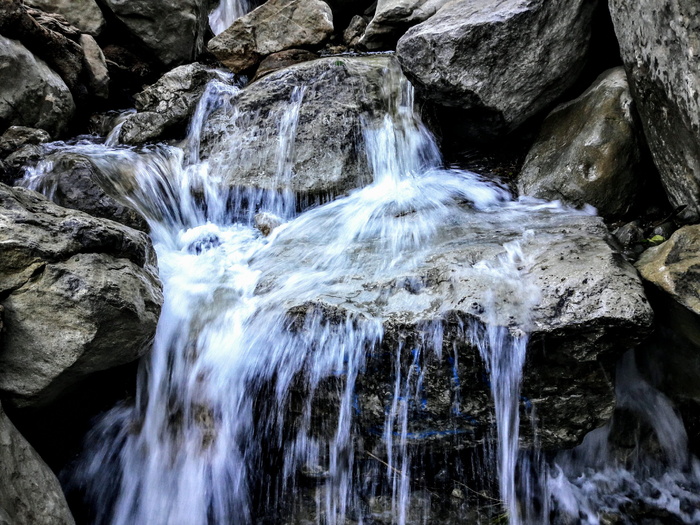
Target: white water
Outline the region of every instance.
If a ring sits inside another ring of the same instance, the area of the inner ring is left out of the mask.
[[[253,6],[252,0],[220,0],[219,5],[209,14],[209,23],[212,30],[216,36],[225,30],[237,19],[249,12]]]
[[[413,112],[412,90],[405,84],[397,114],[363,131],[373,183],[344,197],[297,215],[294,193],[284,188],[278,192],[223,187],[225,165],[200,161],[199,138],[207,115],[217,109],[236,115],[235,86],[218,81],[210,84],[192,120],[187,140],[181,147],[159,146],[138,149],[83,145],[69,149],[89,156],[99,169],[103,184],[121,194],[148,219],[166,296],[153,349],[141,369],[137,400],[110,411],[91,433],[88,453],[72,483],[82,486],[95,509],[95,524],[246,524],[265,519],[278,524],[296,513],[318,523],[337,524],[368,519],[363,491],[389,499],[383,521],[401,524],[409,523],[412,457],[409,426],[412,408],[421,403],[425,358],[443,359],[442,323],[434,322],[424,328],[421,343],[415,347],[394,346],[393,391],[381,433],[385,452],[378,469],[366,469],[354,434],[355,386],[366,365],[366,356],[383,346],[383,318],[308,306],[324,296],[332,296],[355,275],[386,280],[407,275],[427,258],[431,239],[442,235],[445,225],[457,217],[475,225],[498,213],[513,225],[527,215],[546,209],[550,213],[574,213],[551,203],[514,203],[504,189],[469,172],[442,169],[439,148]],[[533,234],[523,230],[521,239],[504,245],[501,257],[473,264],[474,278],[492,282],[494,292],[520,298],[512,326],[498,326],[495,295],[482,298],[489,323],[466,326],[465,335],[478,349],[489,373],[497,426],[496,464],[501,502],[511,524],[548,522],[548,500],[595,524],[603,496],[590,496],[589,481],[580,482],[573,467],[537,481],[549,487],[542,510],[535,514],[521,501],[531,493],[515,483],[519,457],[519,398],[530,313],[539,293],[524,281],[530,263],[522,247]],[[284,114],[275,116],[279,121],[278,177],[281,182],[291,177],[295,129],[306,89],[297,87]],[[268,238],[253,228],[255,214],[272,213],[284,222]],[[28,173],[27,184],[37,184],[52,169],[48,164]],[[685,446],[672,440],[680,433],[667,418],[669,448]],[[284,254],[302,245],[304,257],[291,261]],[[318,480],[316,489],[301,488],[300,477]],[[298,494],[312,492],[311,503]],[[235,152],[225,160],[235,163]]]

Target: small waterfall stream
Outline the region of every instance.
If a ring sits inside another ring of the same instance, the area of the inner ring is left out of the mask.
[[[446,235],[445,227],[457,218],[474,225],[498,214],[514,225],[533,212],[580,214],[554,203],[513,201],[505,189],[470,172],[444,168],[436,143],[413,110],[412,88],[405,80],[394,112],[378,123],[366,123],[362,136],[373,182],[331,202],[300,212],[294,194],[283,183],[293,176],[294,137],[306,87],[298,85],[278,122],[278,179],[282,190],[225,187],[225,163],[200,160],[200,130],[214,109],[236,114],[235,86],[220,80],[210,83],[194,115],[186,141],[180,146],[119,147],[113,144],[65,146],[70,151],[88,156],[99,170],[102,184],[118,193],[148,220],[164,287],[165,301],[152,351],[141,367],[136,400],[108,412],[88,436],[88,451],[71,479],[93,505],[95,524],[198,525],[264,523],[419,523],[410,517],[413,458],[411,418],[424,402],[424,365],[429,360],[457,359],[443,354],[443,325],[438,321],[422,328],[419,341],[400,341],[393,346],[392,395],[379,430],[385,452],[364,449],[356,440],[357,386],[371,356],[387,344],[383,317],[334,308],[317,298],[337,295],[343,284],[357,273],[385,281],[405,276],[429,257],[429,240]],[[520,391],[531,313],[538,300],[538,290],[523,278],[531,262],[522,248],[534,234],[522,228],[518,238],[505,244],[496,260],[473,261],[473,279],[492,283],[482,302],[489,323],[474,322],[463,328],[463,339],[477,348],[488,372],[495,409],[496,442],[495,461],[502,509],[511,525],[548,522],[550,496],[586,523],[597,523],[589,484],[598,481],[568,481],[564,474],[576,476],[572,461],[560,456],[552,477],[538,464],[538,479],[517,484],[522,458],[519,445]],[[498,293],[516,298],[507,327],[496,309]],[[26,176],[26,185],[42,190],[41,178],[52,166],[41,165]],[[237,16],[242,4],[221,2],[219,17]],[[255,227],[261,217],[272,219],[269,237]],[[287,254],[301,247],[303,257],[291,261]],[[419,522],[432,523],[428,509]],[[367,509],[383,498],[390,503]],[[452,399],[457,414],[461,399]],[[538,508],[529,503],[540,497]]]

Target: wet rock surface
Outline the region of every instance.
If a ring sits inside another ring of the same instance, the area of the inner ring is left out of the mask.
[[[146,235],[114,222],[94,218],[82,213],[57,206],[32,191],[0,185],[0,235],[4,253],[0,263],[0,294],[3,298],[5,331],[0,359],[0,387],[7,401],[18,407],[39,406],[50,402],[64,391],[78,386],[81,380],[92,373],[134,361],[145,352],[154,333],[162,299],[160,284],[156,275],[154,254]]]
[[[466,134],[476,138],[496,135],[511,131],[549,105],[575,82],[584,65],[590,38],[590,22],[595,3],[581,0],[534,1],[528,2],[519,0],[475,2],[461,0],[450,2],[426,21],[411,28],[398,42],[397,54],[406,74],[423,96],[439,105],[461,110]]]
[[[366,156],[358,141],[362,132],[363,118],[378,124],[389,109],[387,90],[399,90],[402,75],[395,60],[387,56],[363,57],[348,57],[342,56],[305,62],[270,74],[244,88],[231,102],[237,112],[233,115],[225,110],[216,111],[208,118],[202,133],[202,156],[209,159],[212,169],[223,175],[232,186],[275,189],[289,188],[305,200],[314,201],[341,194],[370,182]],[[291,172],[286,179],[280,172],[279,125],[290,105],[296,86],[303,89],[295,139],[291,148],[292,156],[288,160]],[[319,137],[323,137],[323,148],[318,147]]]
[[[26,440],[19,433],[0,406],[0,524],[7,525],[74,525],[76,521],[72,517],[57,478]]]
[[[264,57],[287,49],[320,44],[333,33],[333,17],[330,7],[325,2],[318,0],[268,0],[263,5],[237,20],[227,29],[209,42],[208,49],[220,61],[235,73],[240,73],[258,64]]]
[[[672,206],[689,205],[684,212],[684,218],[696,221],[700,218],[700,101],[700,71],[696,50],[700,28],[700,12],[697,3],[692,0],[674,0],[662,5],[650,0],[612,0],[609,5],[623,60],[631,83],[631,89],[639,111],[649,147]]]
[[[630,211],[643,184],[640,142],[641,130],[637,128],[633,113],[633,104],[623,67],[604,72],[587,91],[576,99],[556,107],[544,121],[537,140],[528,154],[518,178],[518,189],[521,194],[552,200],[560,199],[577,206],[591,204],[605,217],[621,216]]]
[[[473,338],[487,324],[503,326],[505,340],[526,330],[531,334],[523,382],[521,432],[525,445],[532,440],[530,415],[536,414],[541,446],[556,449],[575,445],[589,431],[603,424],[613,412],[614,400],[610,372],[620,353],[619,339],[631,344],[644,338],[650,330],[652,313],[636,271],[606,243],[607,232],[600,218],[534,214],[520,219],[523,230],[515,230],[494,216],[474,224],[455,222],[444,227],[425,250],[425,257],[411,273],[383,281],[372,277],[372,266],[365,267],[366,272],[320,289],[317,296],[300,298],[301,305],[288,305],[293,316],[322,315],[329,319],[382,317],[385,334],[380,349],[373,351],[358,387],[358,418],[366,438],[381,436],[387,402],[392,400],[397,348],[403,348],[401,360],[406,367],[419,355],[415,364],[423,374],[424,405],[412,409],[409,431],[412,442],[437,448],[452,445],[452,438],[458,434],[463,447],[480,443],[489,432],[493,412],[488,380]],[[519,271],[529,290],[541,290],[530,320],[521,318],[522,302],[533,300],[501,280],[477,270],[479,261],[495,262],[504,252],[503,243],[520,239],[526,228],[537,232],[521,241],[525,258]],[[288,261],[303,261],[309,247],[286,245],[278,241],[275,256]],[[261,291],[274,291],[274,270],[263,271]],[[438,358],[433,345],[436,322],[441,327]],[[360,254],[364,251],[360,244],[349,251]],[[485,302],[491,289],[493,304]]]

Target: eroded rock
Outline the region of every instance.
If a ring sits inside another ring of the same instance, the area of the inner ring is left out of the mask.
[[[49,403],[67,389],[74,388],[89,374],[136,360],[145,352],[154,333],[162,299],[161,287],[156,274],[154,253],[145,234],[111,221],[91,217],[83,213],[59,207],[32,191],[0,185],[0,244],[3,252],[0,261],[0,293],[5,311],[6,332],[0,358],[0,388],[8,401],[19,407],[38,406]]]
[[[238,74],[256,65],[266,56],[288,49],[320,44],[333,33],[333,17],[329,5],[320,0],[269,0],[261,6],[235,21],[230,27],[210,41],[208,45],[208,50],[227,67]]]
[[[95,0],[25,0],[26,4],[49,13],[56,13],[65,17],[68,22],[85,33],[95,36],[99,35],[106,23],[101,10]]]
[[[682,216],[697,221],[700,217],[700,70],[697,49],[700,39],[700,8],[694,0],[674,0],[662,4],[649,0],[612,0],[609,5],[622,56],[650,149],[672,206],[688,205]]]
[[[633,105],[624,70],[620,67],[604,72],[586,92],[576,99],[556,107],[543,123],[539,136],[528,154],[518,179],[519,193],[549,200],[561,199],[577,206],[590,204],[597,208],[600,214],[607,217],[623,216],[632,208],[643,182],[640,164],[641,154],[638,138],[641,131],[637,129],[633,113]]]
[[[522,0],[489,0],[481,2],[461,0],[449,3],[426,21],[408,30],[397,44],[397,54],[406,74],[426,98],[440,105],[463,110],[464,133],[472,136],[501,134],[512,130],[548,106],[575,82],[585,62],[591,31],[590,22],[596,2],[583,0],[528,1]]]

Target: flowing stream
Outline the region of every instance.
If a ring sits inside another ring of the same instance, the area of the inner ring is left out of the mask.
[[[182,146],[120,147],[112,143],[57,146],[90,157],[107,185],[146,217],[157,253],[165,300],[153,348],[140,369],[137,398],[108,412],[88,437],[88,449],[71,482],[83,488],[97,524],[201,525],[263,523],[434,523],[427,508],[423,514],[412,509],[415,469],[412,418],[424,402],[424,372],[429,360],[458,359],[444,354],[443,323],[426,323],[415,340],[388,341],[384,319],[370,307],[363,312],[335,307],[323,297],[337,297],[355,276],[383,282],[405,276],[429,257],[431,239],[446,235],[446,225],[459,221],[477,226],[498,216],[514,226],[533,213],[576,214],[555,203],[513,201],[505,189],[470,172],[444,168],[436,143],[413,110],[412,87],[404,80],[394,113],[364,127],[361,138],[371,171],[371,184],[325,204],[302,211],[285,182],[293,176],[294,139],[306,87],[298,85],[278,122],[278,189],[256,190],[224,186],[226,165],[199,159],[201,129],[209,113],[223,108],[235,114],[236,85],[213,80],[201,100]],[[594,484],[579,480],[573,460],[562,457],[550,478],[542,466],[532,492],[518,486],[520,410],[520,389],[532,308],[537,304],[539,291],[522,278],[530,262],[523,248],[534,233],[523,228],[493,259],[472,262],[473,279],[493,283],[481,301],[489,322],[464,325],[463,338],[478,349],[489,376],[497,438],[495,454],[499,505],[511,525],[548,522],[550,496],[542,496],[538,509],[527,503],[544,489],[572,514],[596,522]],[[389,403],[381,409],[385,422],[377,431],[383,451],[357,441],[357,389],[371,356],[389,347],[392,354]],[[500,324],[496,304],[499,293],[518,298],[508,326]],[[41,179],[52,167],[42,164],[27,173],[25,185],[51,193]],[[369,302],[380,303],[381,292],[368,291]],[[459,413],[459,396],[451,401]]]

